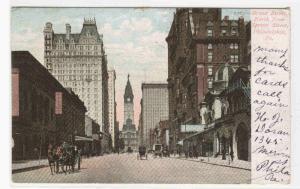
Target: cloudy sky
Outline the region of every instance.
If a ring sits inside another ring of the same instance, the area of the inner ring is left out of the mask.
[[[140,112],[141,83],[145,81],[159,81],[166,82],[167,76],[167,44],[165,40],[171,25],[175,9],[171,8],[149,8],[145,9],[133,8],[12,8],[11,15],[11,46],[12,50],[28,50],[43,64],[43,29],[46,22],[52,22],[55,33],[65,33],[65,24],[68,23],[72,26],[72,33],[80,33],[84,18],[95,17],[97,22],[98,32],[104,36],[104,44],[108,58],[108,68],[116,70],[116,84],[117,118],[120,122],[120,128],[122,128],[123,120],[123,96],[128,74],[129,72],[135,98],[135,123],[138,124],[138,116]],[[245,9],[227,9],[222,12],[223,15],[228,15],[232,18],[236,18],[242,15],[249,21],[249,11]]]

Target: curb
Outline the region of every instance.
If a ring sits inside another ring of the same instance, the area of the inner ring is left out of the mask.
[[[47,167],[47,165],[37,165],[39,166],[35,166],[22,168],[12,170],[12,174],[23,172],[34,170],[42,168]]]
[[[190,159],[186,159],[177,157],[169,157],[172,158],[182,160],[184,160],[196,162],[209,164],[219,166],[227,167],[231,168],[240,169],[244,170],[251,171],[251,169],[247,168],[240,167],[227,165],[220,164],[207,162],[203,161],[199,161]]]

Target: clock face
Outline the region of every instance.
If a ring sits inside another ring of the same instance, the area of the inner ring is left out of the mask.
[[[127,102],[131,101],[130,100],[129,96],[127,99]]]

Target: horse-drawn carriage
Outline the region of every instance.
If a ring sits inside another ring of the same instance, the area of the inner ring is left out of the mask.
[[[157,156],[162,157],[163,154],[162,149],[162,145],[160,144],[154,144],[153,147],[153,154],[156,159]]]
[[[163,157],[170,157],[170,153],[168,147],[166,146],[164,146],[162,152]]]
[[[51,172],[53,175],[53,171],[58,174],[60,169],[66,174],[68,171],[70,174],[71,170],[74,173],[76,164],[79,171],[81,160],[80,153],[76,146],[65,143],[61,144],[63,145],[56,147],[58,148],[52,148],[48,149],[48,159]]]
[[[147,154],[146,147],[144,146],[139,146],[137,157],[138,161],[139,159],[142,160],[143,156],[147,161]]]

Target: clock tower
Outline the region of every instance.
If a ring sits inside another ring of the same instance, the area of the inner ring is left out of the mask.
[[[133,102],[134,96],[132,90],[131,84],[129,79],[130,75],[128,73],[128,78],[125,90],[124,97],[124,124],[126,123],[127,119],[130,119],[133,123],[134,119],[134,111],[133,107],[134,103]]]

